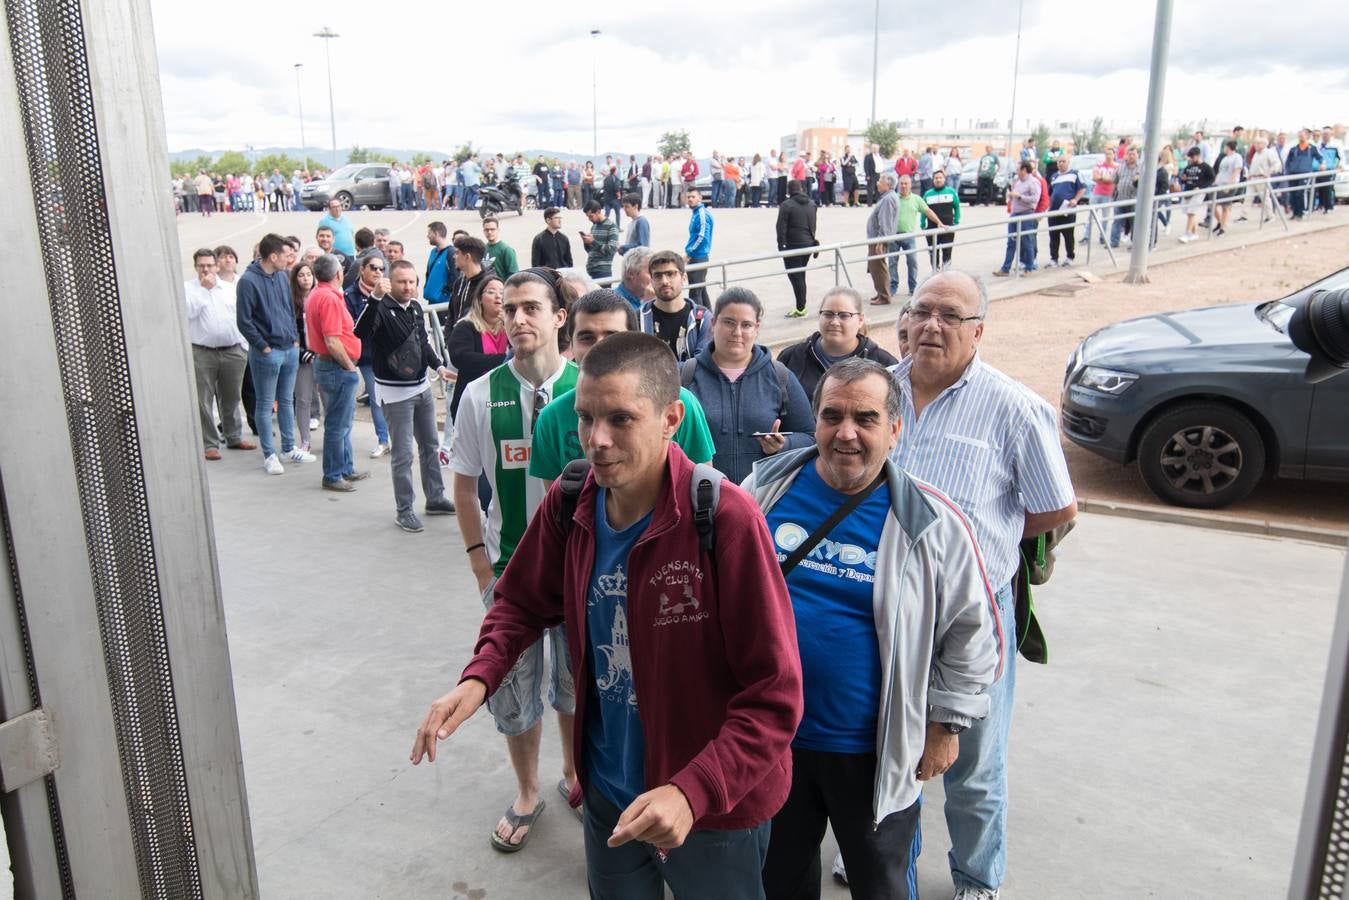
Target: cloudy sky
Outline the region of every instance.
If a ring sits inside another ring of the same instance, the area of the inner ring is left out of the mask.
[[[861,128],[870,116],[874,0],[717,0],[620,0],[602,5],[516,0],[506,4],[235,0],[226,16],[203,16],[199,4],[152,0],[170,151],[297,145],[301,137],[297,101],[303,99],[305,136],[313,149],[330,145],[324,42],[310,35],[326,24],[343,35],[331,43],[338,144],[450,150],[464,141],[494,149],[591,150],[591,61],[598,59],[599,150],[645,151],[666,129],[688,129],[697,152],[767,150],[804,121],[828,119]],[[1201,120],[1285,128],[1349,119],[1349,62],[1342,45],[1349,28],[1349,5],[1329,0],[1305,0],[1293,16],[1274,13],[1271,0],[1180,0],[1176,5],[1165,110],[1168,125]],[[993,0],[917,4],[881,0],[878,117],[915,120],[1002,120],[1010,111],[1017,3]],[[1089,120],[1098,114],[1121,129],[1144,118],[1153,18],[1152,3],[1054,4],[1025,0],[1016,122]],[[199,34],[219,36],[208,49]],[[295,63],[303,63],[298,97]]]

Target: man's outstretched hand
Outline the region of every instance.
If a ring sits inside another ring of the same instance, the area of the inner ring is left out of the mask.
[[[445,740],[482,705],[486,697],[486,685],[475,678],[469,678],[455,687],[452,691],[433,702],[425,719],[418,729],[410,757],[412,764],[417,765],[425,755],[433,763],[436,758],[436,748],[438,740]]]
[[[645,842],[665,851],[681,846],[693,825],[693,813],[686,797],[678,787],[667,784],[640,795],[622,812],[612,833],[607,842],[609,847],[617,847],[634,840]]]

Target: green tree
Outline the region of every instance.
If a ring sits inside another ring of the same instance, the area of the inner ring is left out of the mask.
[[[454,152],[453,159],[458,163],[462,163],[467,160],[473,155],[478,152],[478,149],[474,148],[471,141],[463,144]]]
[[[883,157],[892,157],[898,146],[901,136],[898,126],[895,122],[888,120],[875,120],[865,128],[864,135],[869,143],[875,146]]]
[[[373,161],[372,154],[369,150],[358,145],[354,145],[349,152],[347,163],[368,163]]]
[[[202,155],[192,159],[178,160],[170,163],[170,172],[175,177],[180,175],[195,176],[198,172],[212,169],[212,160],[210,156]]]
[[[1037,153],[1041,155],[1048,149],[1050,135],[1049,128],[1044,122],[1039,122],[1030,137],[1034,138]],[[1040,161],[1036,159],[1037,167]]]
[[[270,174],[275,168],[289,178],[292,172],[302,167],[300,161],[286,154],[270,154],[259,159],[255,165],[255,171]]]
[[[222,174],[238,174],[252,170],[246,156],[239,151],[229,150],[221,153],[210,165],[214,170]]]
[[[1182,148],[1188,147],[1196,130],[1201,131],[1207,134],[1206,119],[1197,123],[1187,122],[1172,133],[1172,144],[1178,159]]]
[[[415,166],[421,166],[432,162],[432,156],[424,152],[420,152],[413,154],[410,161]]]
[[[691,143],[689,133],[685,130],[678,131],[668,131],[662,134],[657,143],[658,152],[664,157],[671,157],[682,154],[691,150]]]
[[[1103,117],[1095,117],[1092,122],[1090,131],[1074,131],[1071,136],[1073,144],[1073,152],[1077,154],[1086,153],[1101,153],[1106,151],[1109,139],[1103,127]]]

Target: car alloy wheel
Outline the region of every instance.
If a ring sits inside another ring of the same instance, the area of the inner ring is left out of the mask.
[[[349,211],[352,207],[353,200],[352,195],[344,191],[337,193],[336,198],[340,204],[341,208],[345,211]]]
[[[1140,471],[1148,485],[1159,498],[1172,504],[1201,508],[1215,508],[1228,505],[1247,496],[1263,476],[1265,451],[1261,435],[1249,418],[1233,408],[1211,403],[1189,403],[1163,414],[1149,425],[1139,444]]]

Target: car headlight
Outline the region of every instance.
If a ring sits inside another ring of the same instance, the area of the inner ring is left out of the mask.
[[[1085,366],[1077,378],[1077,384],[1082,387],[1111,395],[1120,395],[1130,387],[1138,378],[1138,374],[1093,366]]]

